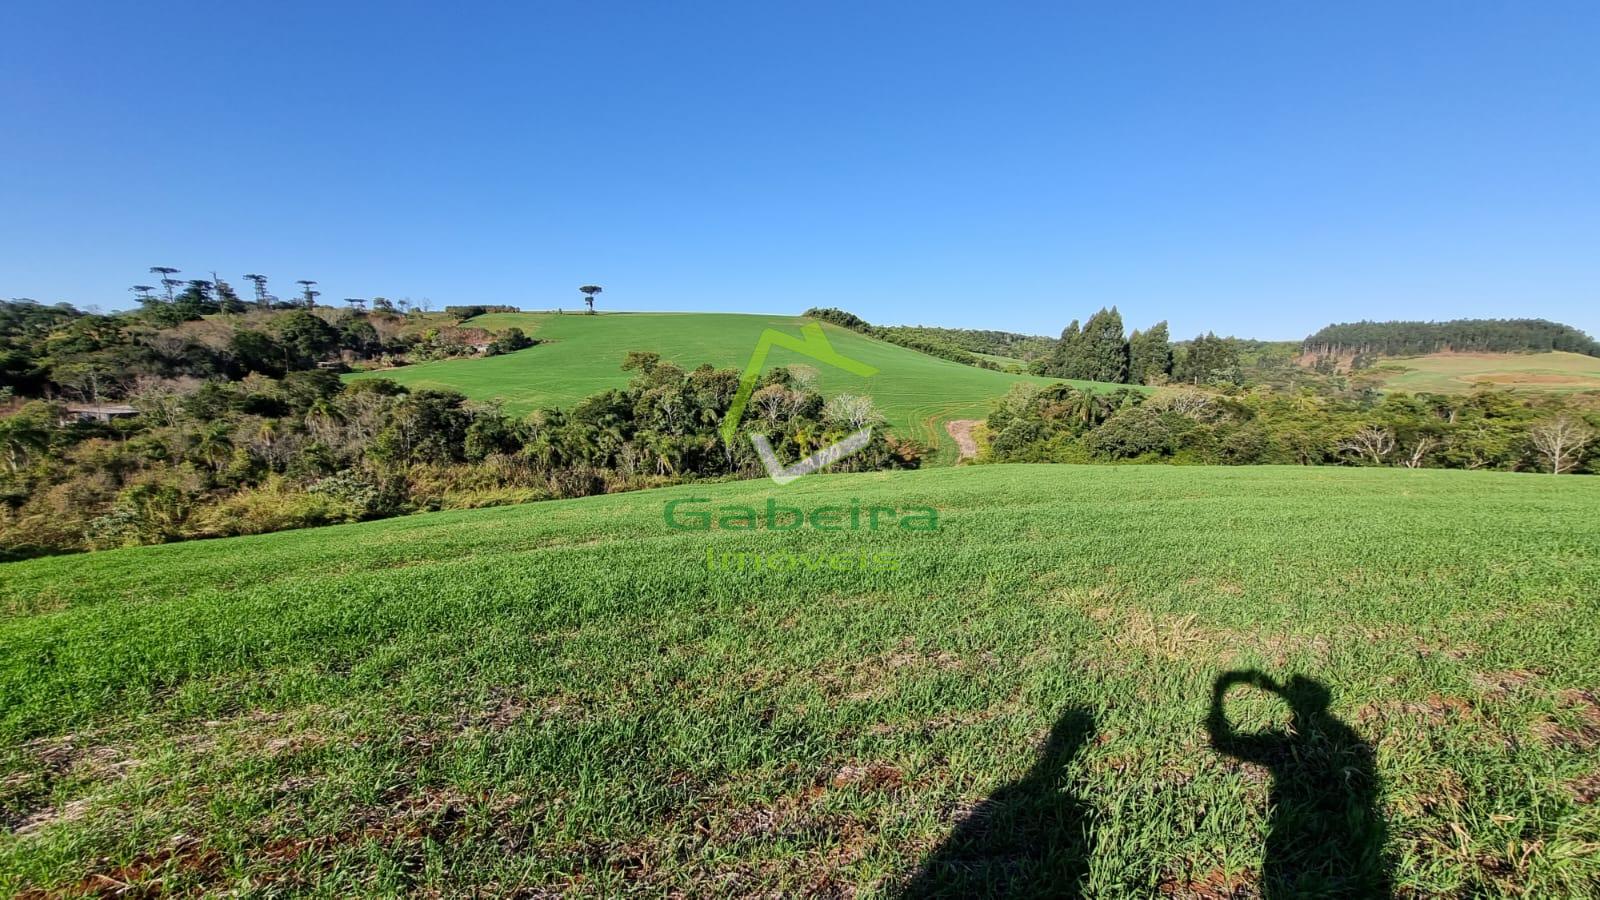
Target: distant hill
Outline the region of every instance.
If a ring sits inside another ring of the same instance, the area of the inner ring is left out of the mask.
[[[1444,393],[1464,392],[1479,387],[1491,387],[1522,392],[1555,392],[1600,391],[1600,357],[1560,351],[1545,353],[1443,353],[1412,357],[1384,358],[1361,372],[1374,379],[1385,389],[1413,392]]]
[[[810,320],[801,317],[698,313],[614,313],[597,315],[536,313],[495,313],[468,320],[464,325],[497,331],[516,326],[543,344],[500,356],[447,360],[359,373],[351,378],[384,377],[408,386],[451,389],[477,400],[500,400],[511,414],[525,413],[539,407],[568,406],[603,389],[623,387],[631,375],[619,367],[629,350],[652,351],[687,369],[706,363],[719,367],[743,368],[765,327],[796,334]],[[985,418],[992,404],[1018,382],[1051,383],[1054,379],[1000,372],[938,358],[824,322],[831,343],[841,354],[879,368],[880,374],[867,379],[823,366],[780,348],[773,350],[770,365],[801,364],[817,369],[817,383],[824,394],[851,393],[871,395],[896,432],[940,448],[940,458],[954,460],[955,446],[943,428],[944,421]],[[1089,389],[1121,387],[1082,382]]]
[[[1307,356],[1412,356],[1444,352],[1465,353],[1498,353],[1562,351],[1600,358],[1600,344],[1582,331],[1567,325],[1540,319],[1462,319],[1442,322],[1398,321],[1377,322],[1367,321],[1330,325],[1307,337],[1301,346]]]

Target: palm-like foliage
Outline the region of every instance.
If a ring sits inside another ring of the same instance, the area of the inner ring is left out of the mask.
[[[170,276],[181,272],[177,268],[162,266],[149,267],[150,272],[161,276],[160,281],[166,290],[166,297],[169,302],[174,299],[174,289],[180,282]]]
[[[264,307],[268,305],[267,284],[267,277],[263,275],[251,273],[244,276],[245,279],[253,283],[255,292],[255,298],[258,305]]]
[[[213,424],[197,433],[192,448],[193,454],[206,463],[215,471],[220,472],[224,467],[234,451],[234,444],[229,426],[221,422]]]

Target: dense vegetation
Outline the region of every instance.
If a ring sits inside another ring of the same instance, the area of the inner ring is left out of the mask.
[[[1416,395],[1362,391],[1320,394],[1313,391],[1259,389],[1228,394],[1174,388],[1149,396],[1129,390],[1095,395],[1062,385],[1043,388],[1019,386],[989,415],[987,460],[1006,462],[1073,462],[1126,461],[1212,464],[1382,465],[1571,473],[1600,471],[1600,446],[1594,440],[1600,416],[1593,403],[1579,403],[1557,396],[1527,397],[1486,390],[1465,395]]]
[[[1600,481],[1479,472],[1291,468],[986,466],[687,487],[6,564],[0,577],[0,892],[289,895],[888,896],[909,884],[972,897],[984,879],[1027,896],[1081,890],[1099,898],[1311,896],[1283,878],[1346,886],[1369,846],[1400,896],[1588,898],[1599,892],[1600,595]],[[937,506],[940,532],[676,531],[663,525],[664,502],[697,497],[719,504]],[[1294,721],[1283,701],[1243,684],[1226,696],[1225,715],[1275,756],[1246,765],[1209,720],[1218,677],[1251,668],[1326,704]],[[891,557],[869,570],[813,562]]]
[[[1330,325],[1304,339],[1303,350],[1310,355],[1408,356],[1444,352],[1537,352],[1564,351],[1600,357],[1600,343],[1574,327],[1539,319],[1465,319],[1442,322],[1398,321],[1376,322],[1368,321]]]
[[[211,380],[184,390],[164,383],[148,386],[131,397],[137,416],[106,422],[69,416],[61,404],[34,400],[0,421],[0,443],[7,465],[0,476],[0,555],[143,544],[361,520],[421,510],[587,495],[702,477],[756,477],[764,471],[746,440],[726,448],[715,434],[738,388],[738,371],[703,366],[689,373],[648,353],[633,354],[623,366],[636,374],[626,389],[602,391],[564,411],[550,408],[517,420],[451,392],[407,389],[383,379],[343,383],[330,371],[293,372],[279,380],[255,374],[237,381]],[[842,395],[827,401],[796,374],[781,368],[769,371],[752,399],[744,424],[767,435],[778,453],[797,459],[881,418],[869,399]],[[877,431],[867,449],[836,465],[845,470],[917,466],[926,450]]]
[[[992,330],[946,328],[917,325],[913,326],[879,326],[878,330],[890,341],[902,338],[930,343],[942,343],[970,353],[1013,359],[1025,363],[1048,356],[1057,342],[1053,338]]]
[[[1157,386],[1180,382],[1198,386],[1229,387],[1246,383],[1253,369],[1279,369],[1290,360],[1275,343],[1219,337],[1209,331],[1187,341],[1173,342],[1165,320],[1143,331],[1136,329],[1127,335],[1120,312],[1113,307],[1099,309],[1081,326],[1076,318],[1065,328],[1049,354],[1033,362],[1031,372],[1060,378],[1124,384]]]
[[[158,296],[148,297],[139,311],[107,315],[82,312],[66,304],[46,306],[29,301],[0,301],[0,375],[16,395],[61,398],[92,404],[123,400],[160,381],[221,379],[236,380],[252,373],[278,379],[291,372],[348,366],[387,364],[511,352],[535,343],[517,328],[491,335],[484,329],[460,326],[455,317],[401,313],[386,301],[371,313],[358,306],[341,309],[275,302],[264,306],[236,306],[212,300],[209,281],[167,300]]]
[[[454,316],[463,320],[489,314],[502,313],[515,313],[520,311],[517,307],[502,305],[494,305],[472,304],[474,305],[447,306],[443,309],[445,314]]]
[[[1135,330],[1130,337],[1124,334],[1123,320],[1116,308],[1098,310],[1081,328],[1076,318],[1066,327],[1049,355],[1035,362],[1032,370],[1040,374],[1070,379],[1083,379],[1121,384],[1165,385],[1173,376],[1177,365],[1166,322],[1162,322],[1143,332]],[[1196,354],[1191,362],[1185,359],[1183,374],[1191,367],[1212,365],[1204,358]],[[1197,344],[1214,339],[1209,337],[1197,339]]]

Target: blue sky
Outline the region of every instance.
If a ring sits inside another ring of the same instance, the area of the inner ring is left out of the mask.
[[[319,280],[326,299],[377,295],[542,307],[578,304],[576,285],[602,283],[601,308],[796,312],[810,305],[839,305],[872,320],[1057,333],[1067,320],[1117,303],[1131,328],[1166,318],[1180,338],[1201,331],[1295,339],[1333,320],[1539,315],[1600,332],[1600,3],[996,3],[556,3],[552,4],[6,4],[0,19],[0,294],[120,308],[150,265],[173,265],[199,277],[264,272],[285,295],[299,277]]]

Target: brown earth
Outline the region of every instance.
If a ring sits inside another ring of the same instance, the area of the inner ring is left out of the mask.
[[[959,458],[963,460],[977,458],[977,445],[973,431],[976,426],[981,424],[981,420],[953,420],[946,423],[946,429],[951,438],[955,441],[959,449]]]

